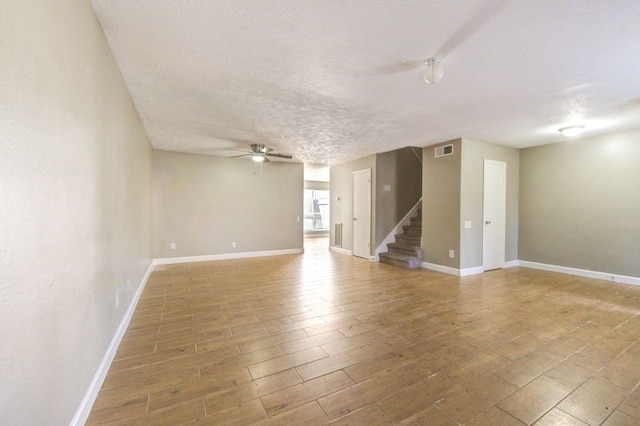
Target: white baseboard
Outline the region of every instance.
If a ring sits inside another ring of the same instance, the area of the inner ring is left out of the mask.
[[[640,285],[640,278],[604,272],[588,270],[555,265],[519,260],[519,266],[534,269],[549,271],[584,277],[589,278],[600,279],[612,282],[636,285]]]
[[[302,247],[295,249],[288,249],[278,250],[262,251],[231,253],[212,255],[189,256],[168,258],[155,258],[153,261],[153,265],[164,265],[195,262],[210,261],[235,259],[257,257],[274,256],[278,255],[297,254],[301,254],[305,251]]]
[[[510,268],[520,266],[520,261],[518,260],[514,260],[512,261],[508,261],[504,262],[503,267],[504,268]]]
[[[455,268],[445,266],[426,262],[422,262],[422,268],[431,270],[447,274],[456,276],[460,276],[460,270]]]
[[[481,266],[477,267],[476,267],[461,269],[460,272],[460,276],[466,276],[480,274],[484,273],[484,268]]]
[[[146,284],[154,268],[153,262],[151,262],[140,284],[137,289],[125,314],[101,361],[93,378],[70,424],[73,426],[84,426],[89,416],[94,403],[102,386],[122,339],[125,334]]]
[[[303,236],[305,237],[303,238],[326,238],[330,236],[329,230],[325,230],[327,231],[305,231]]]
[[[329,251],[341,254],[349,255],[350,256],[352,255],[352,251],[350,250],[345,249],[333,246],[329,246]]]
[[[422,262],[422,268],[444,273],[447,274],[460,277],[465,276],[480,274],[484,272],[483,267],[477,267],[461,269],[425,262]]]

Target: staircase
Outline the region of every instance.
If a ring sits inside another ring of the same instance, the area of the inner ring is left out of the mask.
[[[403,226],[403,233],[395,235],[395,242],[387,244],[388,251],[379,254],[380,262],[394,265],[410,269],[417,269],[422,267],[421,228],[422,208],[417,209],[417,217],[411,217],[409,226]]]

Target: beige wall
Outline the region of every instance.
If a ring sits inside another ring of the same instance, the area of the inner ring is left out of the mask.
[[[330,215],[330,221],[331,225],[330,234],[330,245],[335,247],[335,238],[334,231],[336,223],[343,223],[343,243],[341,248],[348,250],[352,250],[353,244],[352,224],[353,214],[353,172],[358,170],[371,169],[371,176],[372,182],[375,182],[376,176],[376,155],[371,155],[331,167],[330,172],[330,192],[331,196]],[[376,200],[375,187],[372,183],[372,196],[371,200],[372,204],[371,231],[371,253],[373,253],[374,247],[373,243],[375,236],[375,226],[376,214],[375,210]]]
[[[0,239],[3,243],[0,253],[0,335],[3,341],[0,356],[0,422],[4,425],[65,425],[71,421],[150,262],[151,255],[150,146],[89,2],[82,0],[38,1],[37,0],[4,1],[0,7],[0,138]]]
[[[153,254],[157,258],[223,254],[303,248],[303,165],[299,164],[273,161],[263,165],[261,174],[259,165],[245,158],[235,159],[154,150],[153,156]],[[176,250],[170,249],[170,243],[176,243]]]
[[[378,247],[418,201],[422,195],[422,148],[407,147],[376,155],[376,175],[375,184],[376,200],[375,209],[376,213],[375,234],[375,243],[374,247]],[[384,191],[387,184],[391,191]]]
[[[422,210],[422,237],[423,261],[456,269],[460,267],[460,217],[461,195],[461,139],[455,140],[423,148],[423,172],[422,189],[423,193]],[[434,158],[434,147],[450,144],[454,144],[454,151],[452,155]],[[455,258],[450,258],[448,254],[449,250],[455,250]]]
[[[606,135],[521,150],[519,259],[523,260],[631,276],[640,278],[640,131]]]
[[[489,143],[462,138],[461,179],[460,232],[461,237],[460,250],[460,269],[483,266],[483,201],[484,159],[507,162],[506,203],[505,261],[518,260],[518,218],[519,186],[519,150]],[[464,221],[471,221],[471,229],[464,229]]]

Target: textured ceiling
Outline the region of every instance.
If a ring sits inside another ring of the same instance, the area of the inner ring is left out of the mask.
[[[159,149],[232,156],[230,149],[246,149],[251,142],[263,143],[307,163],[334,164],[377,152],[382,152],[410,145],[425,146],[460,136],[518,147],[552,143],[562,138],[556,129],[570,124],[586,124],[586,135],[640,127],[640,0],[521,0],[517,1],[383,0],[251,0],[91,0],[154,147]],[[442,82],[428,86],[422,79],[425,59],[438,55],[446,71]]]

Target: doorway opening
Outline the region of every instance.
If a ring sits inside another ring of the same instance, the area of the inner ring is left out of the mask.
[[[304,171],[303,219],[304,246],[305,251],[313,251],[324,250],[328,252],[330,232],[330,199],[329,176],[329,166],[310,165],[304,164]]]
[[[329,190],[305,189],[304,192],[304,226],[305,238],[316,235],[323,236],[329,234],[329,210],[330,196]]]

